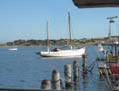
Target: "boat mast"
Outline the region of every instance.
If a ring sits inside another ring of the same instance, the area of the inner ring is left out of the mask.
[[[49,30],[48,25],[48,21],[46,22],[46,26],[47,38],[47,50],[49,53],[49,45],[50,47],[49,40],[49,32],[48,28]]]
[[[71,19],[70,12],[68,12],[68,20],[69,32],[69,45],[71,46],[71,50],[72,48],[71,44],[72,46],[72,43],[71,36],[72,38],[71,33]]]

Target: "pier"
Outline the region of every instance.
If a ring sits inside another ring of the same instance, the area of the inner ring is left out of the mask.
[[[86,55],[83,55],[82,60],[82,66],[80,67],[79,61],[74,60],[72,63],[73,64],[68,64],[64,65],[64,77],[65,79],[63,84],[62,78],[59,71],[57,70],[59,69],[54,69],[52,72],[52,74],[51,79],[43,80],[41,82],[41,90],[61,90],[72,91],[76,91],[80,90],[76,88],[79,86],[76,86],[81,84],[79,84],[80,82],[80,77],[81,75],[79,74],[83,74],[82,75],[85,80],[84,76],[85,78],[87,74],[88,76],[88,66],[86,60]],[[43,82],[44,80],[45,82],[45,83]]]

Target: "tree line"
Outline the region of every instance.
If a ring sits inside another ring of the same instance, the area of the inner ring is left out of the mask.
[[[47,45],[47,40],[36,40],[32,39],[30,40],[26,40],[18,39],[20,40],[16,40],[12,42],[7,42],[6,45],[9,46],[15,46],[13,45],[22,46],[34,46],[43,45]],[[61,39],[57,40],[48,40],[50,41],[50,45],[68,45],[69,44],[69,40],[67,39]],[[75,39],[71,41],[71,44],[74,45],[84,44],[92,42],[94,42],[96,41],[92,39],[88,40],[87,39],[81,40],[79,40]]]

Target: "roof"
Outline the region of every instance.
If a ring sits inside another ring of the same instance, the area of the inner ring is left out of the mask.
[[[119,7],[119,0],[73,0],[73,2],[75,5],[76,6],[79,8],[91,8],[104,7]]]

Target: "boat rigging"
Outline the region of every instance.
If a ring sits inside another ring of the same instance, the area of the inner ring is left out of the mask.
[[[49,44],[50,46],[49,39],[49,35],[48,26],[48,22],[46,23],[47,37],[47,51],[42,51],[36,54],[40,55],[38,54],[40,54],[41,57],[83,57],[81,56],[85,54],[85,47],[77,49],[72,48],[72,44],[71,41],[72,43],[71,36],[72,38],[71,33],[71,19],[70,12],[68,12],[68,18],[69,32],[69,43],[70,49],[67,49],[63,50],[58,48],[52,49],[54,50],[49,50]]]

